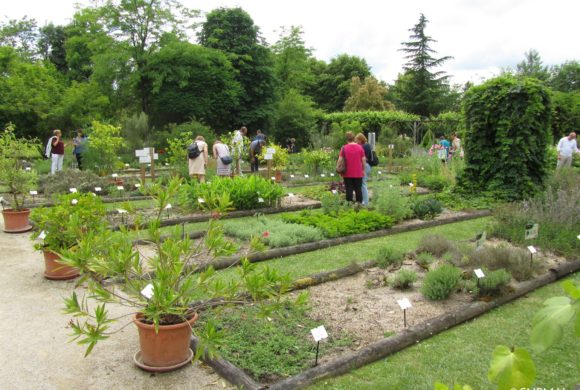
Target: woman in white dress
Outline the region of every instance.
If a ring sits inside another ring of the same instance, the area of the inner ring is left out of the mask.
[[[203,136],[197,136],[194,142],[196,142],[200,152],[202,152],[195,158],[188,158],[189,168],[189,173],[190,177],[195,178],[201,183],[205,182],[205,171],[207,166],[208,158],[208,147],[205,141]]]
[[[215,142],[213,146],[213,158],[217,160],[217,176],[231,176],[231,164],[224,164],[221,157],[230,156],[230,152],[228,146],[218,139]]]

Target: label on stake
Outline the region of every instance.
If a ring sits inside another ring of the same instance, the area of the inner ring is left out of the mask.
[[[76,199],[72,199],[71,202],[72,205],[74,205],[78,204],[78,200]]]
[[[531,254],[533,254],[537,253],[537,249],[532,245],[530,246],[527,247],[527,248]]]
[[[258,200],[259,203],[264,203],[264,199],[261,197],[259,197]]]
[[[324,178],[325,177],[327,176],[324,174],[319,175]]]
[[[328,338],[328,334],[324,326],[323,325],[319,326],[319,327],[311,329],[311,333],[313,337],[315,342],[318,342],[327,338]]]
[[[100,187],[96,187],[94,188],[95,192],[101,192],[102,190],[102,188]]]
[[[288,193],[287,196],[290,197],[294,197],[294,194],[292,193]]]
[[[34,196],[34,195],[38,195],[38,192],[35,190],[31,190],[29,193]]]
[[[205,200],[202,198],[198,198],[198,203],[203,204],[201,203],[205,203]]]
[[[477,268],[479,269],[475,269],[474,272],[477,278],[480,279],[485,277],[485,275],[483,271],[482,270],[482,269]]]
[[[336,175],[334,173],[330,173],[330,176],[333,177]]]
[[[77,191],[77,189],[75,188],[69,188],[69,191],[72,193],[76,193]]]
[[[38,236],[38,239],[44,240],[45,239],[47,235],[45,231],[43,229],[43,232],[42,230]]]
[[[117,209],[118,214],[123,214],[128,213],[128,211],[123,209]]]
[[[309,178],[309,175],[305,174],[304,176],[305,178]]]
[[[140,183],[136,183],[134,186],[137,188],[140,188],[141,186],[141,184]]]
[[[397,302],[401,309],[404,310],[408,309],[412,307],[412,305],[408,298],[402,298],[404,299],[397,300]]]
[[[292,178],[296,177],[292,174],[289,176]]]
[[[146,285],[141,291],[141,296],[142,294],[145,298],[150,299],[153,297],[153,285],[151,284]]]
[[[112,176],[113,178],[117,178],[118,176],[118,174],[117,173],[113,173]]]
[[[124,188],[123,186],[117,186],[117,190],[121,191],[125,189]]]
[[[165,207],[166,208],[163,208],[167,210],[172,208],[172,205],[168,203]]]

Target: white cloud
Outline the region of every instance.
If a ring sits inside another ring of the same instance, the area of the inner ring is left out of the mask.
[[[255,0],[181,0],[184,5],[206,11],[222,6],[229,7],[240,6],[250,14],[269,43],[277,41],[279,26],[299,25],[303,27],[306,45],[313,48],[316,57],[327,61],[338,54],[347,53],[365,58],[376,75],[387,82],[392,82],[401,70],[404,62],[404,53],[400,51],[401,42],[409,40],[409,30],[418,20],[420,13],[424,13],[429,21],[425,32],[437,41],[432,46],[440,56],[449,55],[455,57],[440,68],[453,76],[453,81],[462,83],[469,80],[479,82],[481,77],[489,77],[503,67],[513,66],[523,59],[523,54],[531,48],[538,50],[545,64],[558,64],[571,59],[578,59],[578,39],[580,35],[576,18],[580,11],[580,2],[572,0],[438,0],[379,1],[367,0],[348,1],[310,0],[279,1]],[[1,14],[15,19],[27,15],[36,18],[42,25],[46,22],[65,23],[71,18],[74,11],[73,1],[57,0],[25,0],[3,4]]]

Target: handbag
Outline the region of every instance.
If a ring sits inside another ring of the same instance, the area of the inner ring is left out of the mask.
[[[220,157],[221,162],[225,165],[228,165],[232,163],[233,162],[233,158],[229,155],[222,157]]]
[[[346,159],[344,155],[344,151],[342,147],[341,150],[336,166],[336,172],[340,174],[344,174],[346,171]]]

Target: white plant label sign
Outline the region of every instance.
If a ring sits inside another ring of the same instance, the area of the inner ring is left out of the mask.
[[[126,163],[125,162],[125,166],[126,168],[130,167],[130,164]]]
[[[330,173],[330,176],[333,177],[336,175],[334,173]]]
[[[117,190],[121,191],[125,189],[124,188],[123,186],[117,186]]]
[[[530,246],[527,247],[527,248],[531,254],[533,254],[537,253],[537,249],[532,245]]]
[[[113,178],[117,178],[118,176],[118,174],[117,173],[113,173],[112,176]]]
[[[164,209],[168,210],[172,208],[172,205],[171,204],[167,204]]]
[[[76,193],[77,191],[77,189],[75,188],[69,188],[70,193]]]
[[[276,149],[274,148],[267,148],[266,151],[267,154],[271,154],[272,155],[276,153]]]
[[[201,203],[205,203],[205,200],[202,198],[198,198],[198,203],[203,204]]]
[[[29,193],[34,196],[34,195],[38,195],[38,194],[37,190],[31,190]]]
[[[78,204],[78,200],[76,199],[72,199],[71,202],[72,205],[76,205]]]
[[[123,214],[128,213],[128,211],[123,209],[117,209],[118,214]]]
[[[102,188],[100,187],[96,187],[94,188],[96,192],[101,192],[102,190]]]
[[[147,284],[141,291],[141,296],[142,294],[145,298],[150,299],[153,297],[153,285],[151,284]]]
[[[42,230],[38,236],[38,239],[44,240],[45,239],[47,235],[45,231],[43,229],[43,232]]]
[[[325,177],[327,176],[324,174],[319,175],[324,178]]]
[[[332,190],[332,193],[336,195],[337,194],[337,190]]]
[[[259,203],[264,203],[264,199],[261,197],[259,197],[258,200]]]
[[[481,270],[483,269],[477,268],[479,269],[475,269],[474,272],[477,278],[480,279],[485,277],[485,275],[483,271]]]
[[[272,160],[273,158],[273,154],[269,153],[266,153],[264,157],[264,160]]]
[[[396,301],[402,310],[404,310],[408,309],[412,307],[412,305],[408,298],[403,298],[399,300]]]
[[[309,175],[305,174],[304,176],[305,178],[309,178]]]
[[[27,171],[31,171],[31,167],[26,167],[25,170]]]
[[[413,187],[413,183],[411,182],[407,184],[410,186],[408,187]]]
[[[288,193],[288,195],[287,193],[288,197],[294,197],[294,194],[292,193]]]
[[[141,186],[141,184],[140,183],[136,183],[135,186],[136,188],[140,188]]]
[[[296,177],[292,174],[289,176],[292,178]]]
[[[378,174],[381,175],[382,173],[382,171],[378,171]]]
[[[319,342],[320,341],[328,338],[328,334],[324,326],[322,324],[321,326],[311,329],[311,333],[313,337],[315,342]]]
[[[271,180],[275,181],[275,177],[271,177]]]

